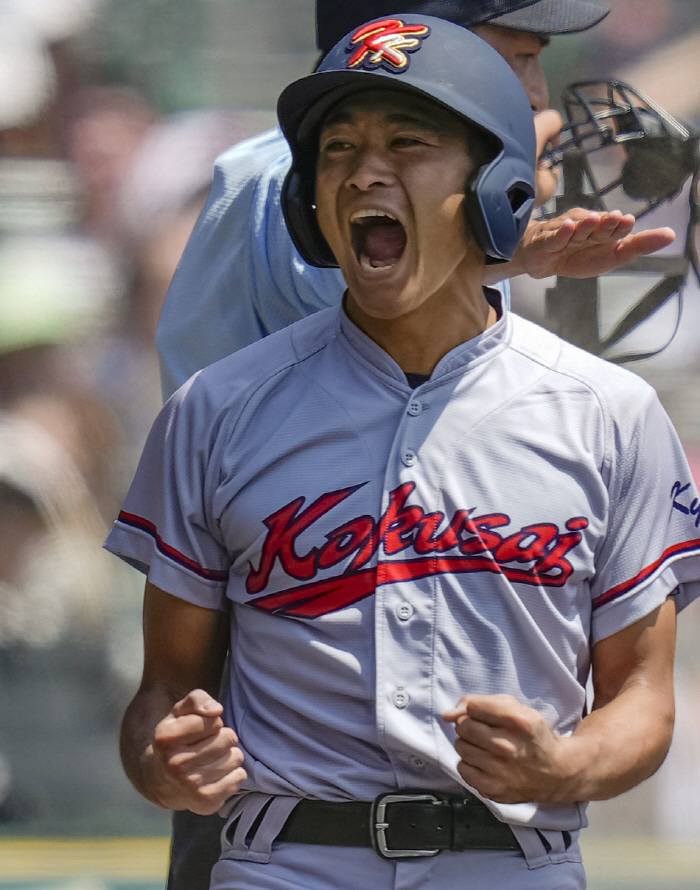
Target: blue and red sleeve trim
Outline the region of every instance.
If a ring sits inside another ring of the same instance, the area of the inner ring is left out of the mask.
[[[669,563],[679,557],[694,555],[700,556],[700,538],[689,541],[679,543],[668,548],[659,559],[643,569],[634,577],[604,592],[594,599],[592,605],[594,610],[622,597],[637,586],[643,583]]]
[[[121,511],[118,517],[118,522],[148,534],[153,540],[159,552],[169,559],[191,572],[206,580],[219,582],[228,580],[228,571],[207,568],[184,554],[164,541],[159,534],[155,525],[148,520],[135,514]]]

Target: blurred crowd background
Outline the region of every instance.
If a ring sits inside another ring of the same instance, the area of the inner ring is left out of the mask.
[[[215,157],[230,145],[273,124],[276,95],[287,82],[308,72],[316,60],[313,0],[0,0],[0,835],[165,834],[170,817],[141,800],[123,778],[116,748],[119,719],[140,675],[140,607],[143,578],[102,552],[100,543],[117,510],[161,398],[153,332],[168,283],[206,195]],[[621,77],[692,127],[700,128],[700,13],[696,0],[606,0],[614,11],[602,24],[584,35],[556,38],[543,56],[555,106],[566,84],[587,78]],[[700,837],[700,610],[693,608],[681,624],[678,664],[678,724],[672,753],[658,776],[612,804],[592,808],[592,832]],[[656,386],[700,475],[700,292],[690,275],[681,298],[672,300],[637,336],[645,349],[667,348],[632,368]],[[544,292],[553,282],[515,282],[513,307],[546,323]],[[652,223],[677,226],[680,241],[670,250],[683,253],[689,203],[684,195],[656,210]],[[632,290],[649,286],[633,276],[614,276],[613,286],[600,285],[605,319]]]

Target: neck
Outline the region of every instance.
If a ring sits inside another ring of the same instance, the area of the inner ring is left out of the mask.
[[[496,322],[498,317],[496,311],[487,301],[480,285],[475,285],[459,295],[436,293],[416,309],[397,318],[381,319],[366,315],[354,301],[350,292],[346,294],[345,307],[347,315],[359,328],[393,358],[405,373],[431,375],[439,361],[451,350],[477,336]]]

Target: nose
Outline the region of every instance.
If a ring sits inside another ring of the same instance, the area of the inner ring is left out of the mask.
[[[534,112],[542,111],[548,108],[550,96],[548,87],[544,73],[539,59],[532,59],[525,72],[520,78],[531,105]]]
[[[394,181],[394,171],[385,153],[375,149],[367,149],[358,153],[355,163],[347,178],[347,183],[349,187],[365,191],[374,188],[389,185]]]

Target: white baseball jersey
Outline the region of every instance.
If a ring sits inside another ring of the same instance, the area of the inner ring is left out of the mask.
[[[333,800],[368,799],[397,788],[460,791],[454,727],[440,718],[464,693],[508,693],[542,713],[557,732],[570,734],[582,719],[592,643],[614,634],[652,611],[674,591],[680,608],[700,593],[700,500],[675,432],[651,388],[635,375],[577,349],[507,311],[493,327],[445,355],[427,382],[412,390],[398,365],[336,307],[307,318],[203,370],[169,401],[154,425],[130,492],[105,546],[146,572],[155,585],[204,608],[231,609],[232,673],[225,717],[239,734],[251,791]],[[584,805],[504,805],[486,802],[505,822],[544,829],[575,830],[585,824]]]

